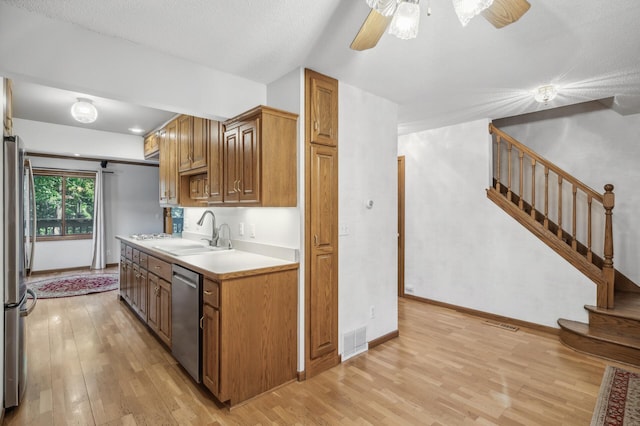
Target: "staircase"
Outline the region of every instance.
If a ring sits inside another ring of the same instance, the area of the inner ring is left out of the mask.
[[[640,288],[613,267],[613,236],[612,215],[615,199],[612,185],[604,185],[604,193],[599,193],[537,154],[515,139],[490,124],[489,130],[494,142],[493,186],[487,190],[487,197],[594,282],[597,287],[597,304],[584,306],[589,315],[589,324],[562,319],[558,320],[561,342],[579,351],[640,366]]]

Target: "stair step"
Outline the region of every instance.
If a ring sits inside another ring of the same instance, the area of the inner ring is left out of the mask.
[[[627,336],[640,338],[640,294],[628,292],[616,292],[615,297],[615,308],[611,309],[601,308],[591,305],[586,305],[585,308],[589,313],[589,324],[592,329],[606,330],[607,333],[619,336]]]
[[[559,319],[558,323],[561,328],[560,335],[561,341],[568,346],[579,351],[614,360],[638,366],[640,366],[640,338],[632,336],[623,336],[612,333],[605,329],[598,327],[591,327],[587,324],[575,321],[563,319]]]

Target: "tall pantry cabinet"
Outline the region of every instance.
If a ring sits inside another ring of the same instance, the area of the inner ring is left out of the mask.
[[[340,363],[340,357],[338,353],[338,150],[338,81],[334,79],[307,69],[305,73],[305,98],[306,194],[305,206],[306,222],[305,239],[306,243],[305,310],[305,371],[307,379]]]

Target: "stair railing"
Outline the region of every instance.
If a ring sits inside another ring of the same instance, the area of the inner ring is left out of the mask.
[[[610,183],[604,186],[605,193],[599,193],[491,124],[488,129],[494,137],[494,188],[495,194],[506,198],[509,204],[517,207],[521,216],[526,215],[529,223],[535,223],[545,230],[536,233],[541,239],[555,238],[565,243],[574,254],[568,253],[572,263],[589,276],[594,267],[582,267],[575,265],[576,259],[582,257],[587,264],[597,266],[598,276],[590,276],[598,286],[597,293],[597,306],[604,308],[613,308],[614,296],[613,237],[612,212],[615,203],[614,188]],[[599,239],[602,243],[602,252],[598,248],[594,254],[594,239]],[[557,251],[566,253],[566,249],[558,245],[556,241],[550,244]],[[568,220],[562,217],[567,205],[570,205],[570,216]],[[538,210],[536,203],[540,198],[544,199],[542,212]],[[563,193],[570,189],[569,200],[563,200]],[[554,184],[549,175],[557,177],[557,187],[553,188]],[[570,231],[565,231],[564,226],[570,225]],[[536,194],[542,189],[543,195]]]

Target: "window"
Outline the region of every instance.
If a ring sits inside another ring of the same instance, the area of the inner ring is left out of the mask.
[[[95,175],[84,173],[68,171],[55,171],[34,169],[34,184],[36,201],[37,225],[36,235],[40,240],[73,239],[92,238],[93,230],[93,219]]]

